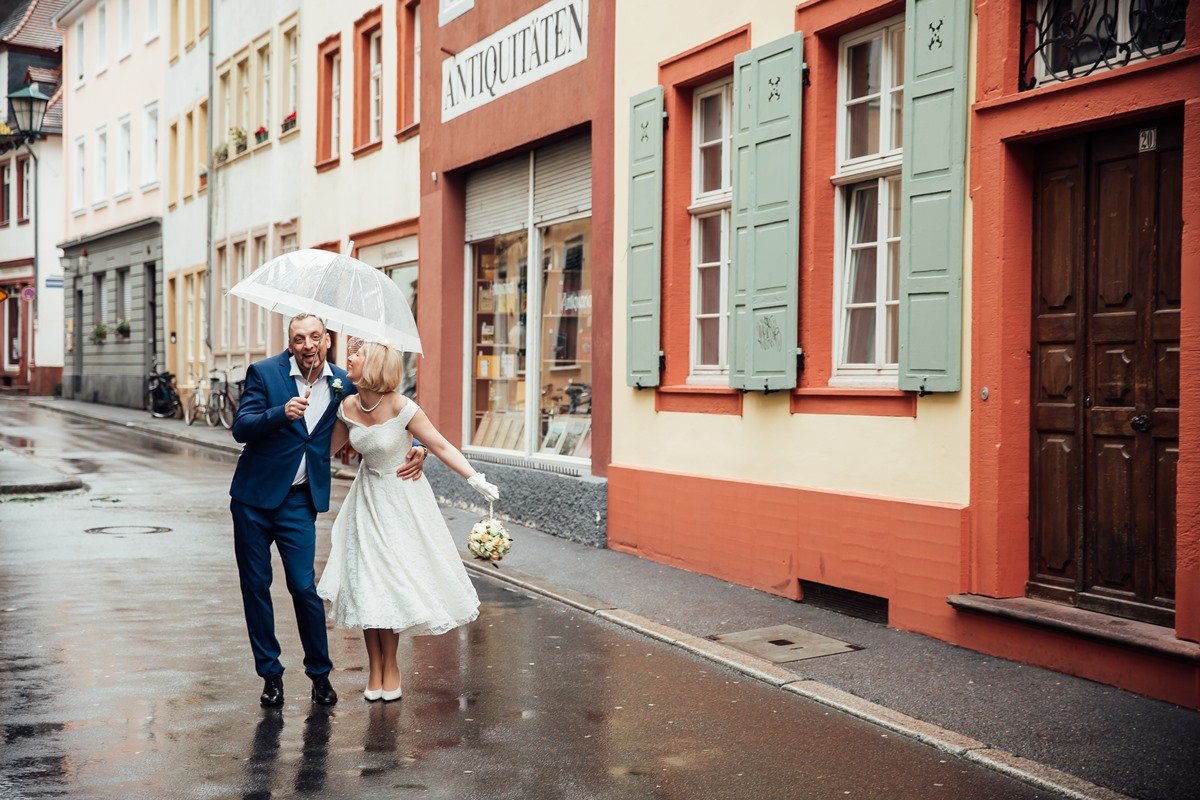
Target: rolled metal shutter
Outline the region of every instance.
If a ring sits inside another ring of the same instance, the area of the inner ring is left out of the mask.
[[[481,169],[468,176],[466,184],[465,219],[465,234],[468,242],[482,239],[527,228],[529,213],[529,157],[525,155]]]
[[[591,147],[590,136],[584,136],[550,145],[536,151],[534,161],[534,189],[533,222],[537,224],[549,219],[591,211]]]

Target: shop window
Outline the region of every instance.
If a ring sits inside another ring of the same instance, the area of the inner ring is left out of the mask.
[[[689,211],[691,218],[691,374],[688,382],[704,382],[705,376],[714,376],[718,380],[728,372],[727,356],[730,212],[732,198],[731,157],[732,80],[724,80],[695,91],[693,98],[692,196]]]
[[[10,208],[11,162],[5,161],[0,164],[0,226],[8,225],[10,221]]]
[[[364,15],[355,23],[354,56],[354,126],[353,133],[354,147],[358,149],[379,142],[382,135],[382,110],[383,88],[382,57],[382,8],[376,8]]]
[[[319,166],[325,163],[334,163],[339,156],[340,148],[341,88],[341,68],[340,37],[336,34],[327,39],[318,46],[318,119],[316,160]]]
[[[539,230],[542,255],[539,364],[539,424],[534,449],[539,454],[589,458],[592,388],[591,336],[592,324],[590,244],[591,220],[584,219],[548,226]]]
[[[25,223],[29,221],[32,201],[32,175],[31,162],[28,156],[23,156],[16,159],[17,217],[18,223]]]
[[[838,237],[834,350],[836,367],[830,385],[895,385],[898,376],[900,240],[904,32],[902,19],[898,19],[848,36],[841,41],[838,120],[838,172],[834,179],[839,186],[835,225]]]

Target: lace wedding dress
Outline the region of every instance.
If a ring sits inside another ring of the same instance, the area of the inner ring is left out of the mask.
[[[333,621],[341,627],[390,629],[412,635],[440,634],[477,619],[479,602],[426,477],[414,481],[397,479],[395,472],[411,445],[412,436],[405,428],[419,407],[410,399],[396,417],[376,425],[363,425],[345,417],[340,404],[336,414],[348,425],[350,445],[362,456],[362,464],[333,524],[330,554],[318,585],[318,594],[331,603]]]

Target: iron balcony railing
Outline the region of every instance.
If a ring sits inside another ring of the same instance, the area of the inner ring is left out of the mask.
[[[1050,82],[1070,80],[1138,61],[1172,53],[1183,46],[1188,0],[1023,0],[1020,89],[1024,91]]]

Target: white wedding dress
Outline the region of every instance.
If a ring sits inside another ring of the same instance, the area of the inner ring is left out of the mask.
[[[410,398],[397,416],[380,424],[362,425],[345,417],[340,404],[336,414],[348,425],[350,445],[362,456],[362,463],[331,529],[331,551],[317,588],[319,595],[331,603],[333,621],[341,627],[389,629],[413,635],[440,634],[472,621],[478,617],[479,600],[443,518],[429,482],[423,475],[417,481],[397,479],[395,472],[411,446],[412,435],[405,428],[419,408]]]

